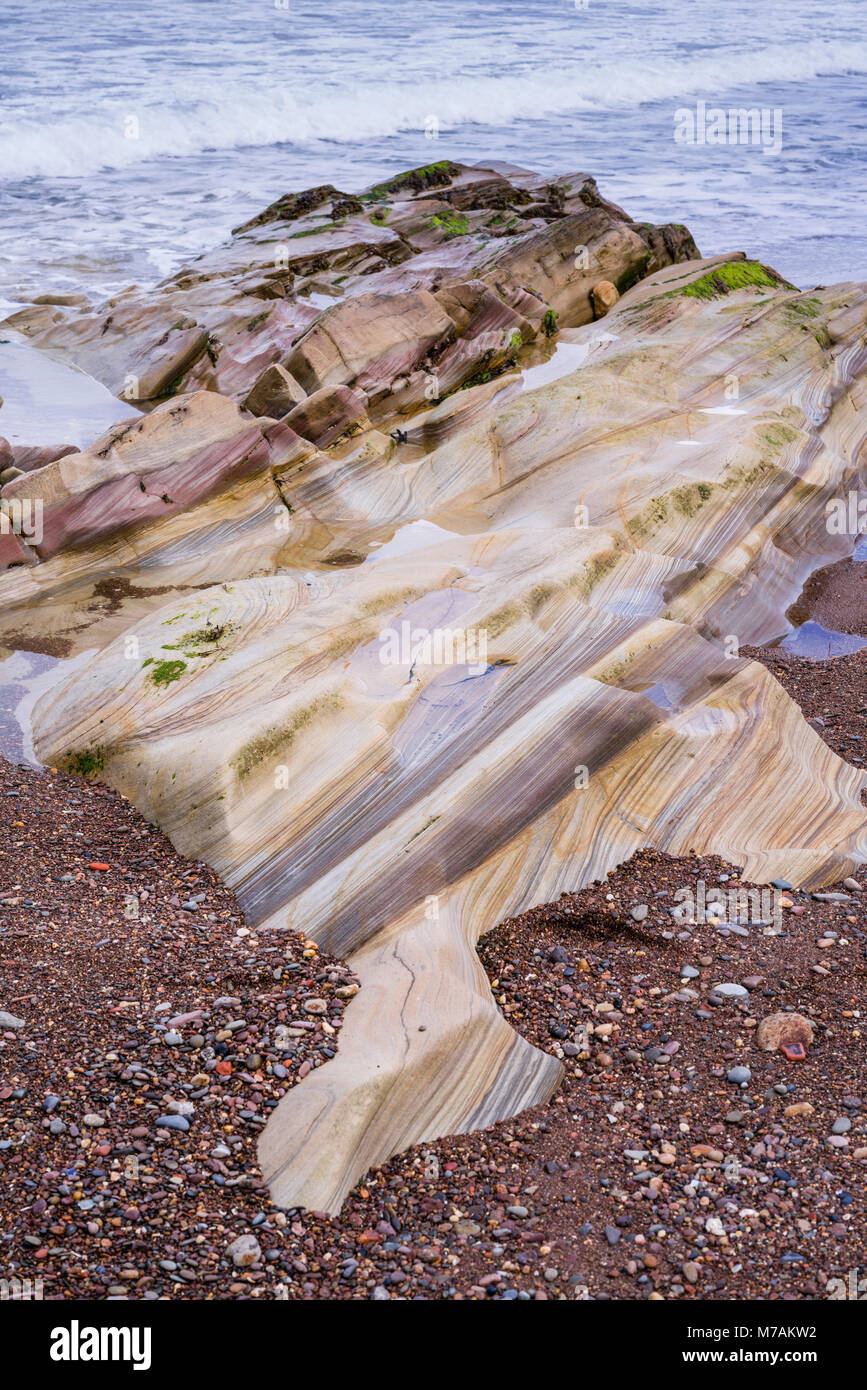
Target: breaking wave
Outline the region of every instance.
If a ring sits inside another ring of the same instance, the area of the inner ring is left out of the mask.
[[[725,104],[739,88],[810,80],[841,73],[867,73],[867,44],[813,41],[772,45],[753,51],[715,49],[680,60],[632,61],[605,66],[581,60],[557,69],[549,66],[510,74],[501,70],[436,79],[362,81],[348,89],[316,83],[280,86],[273,76],[248,83],[199,78],[198,83],[166,73],[143,101],[115,96],[96,101],[87,114],[50,117],[23,112],[0,122],[0,176],[7,178],[80,176],[106,169],[126,168],[152,159],[253,146],[352,143],[421,130],[435,116],[443,136],[469,125],[505,126],[521,120],[591,116],[595,112],[668,101],[676,104],[701,98]]]

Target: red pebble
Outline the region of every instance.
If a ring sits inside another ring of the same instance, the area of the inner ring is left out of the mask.
[[[109,871],[110,865],[106,863],[98,862],[93,862],[88,864],[88,869],[98,871]]]

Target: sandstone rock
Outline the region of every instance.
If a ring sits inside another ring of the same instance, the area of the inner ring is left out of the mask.
[[[51,331],[54,326],[64,321],[65,315],[62,309],[44,305],[24,308],[16,311],[3,320],[3,325],[27,336],[35,338]]]
[[[23,472],[32,472],[60,458],[79,452],[76,446],[65,444],[61,445],[37,446],[16,445],[13,450],[15,466]]]
[[[37,563],[37,557],[24,539],[11,529],[6,529],[0,522],[0,571],[20,565],[31,565]]]
[[[797,1013],[778,1012],[767,1016],[761,1020],[756,1031],[755,1040],[759,1048],[766,1051],[774,1051],[785,1045],[799,1044],[806,1050],[812,1042],[813,1030],[810,1021],[805,1017]]]
[[[69,306],[82,307],[88,306],[90,301],[84,293],[47,293],[36,296],[31,302],[35,305]]]
[[[324,386],[357,384],[369,394],[385,393],[394,379],[406,375],[414,369],[429,351],[455,332],[454,323],[429,291],[422,290],[394,296],[371,294],[356,296],[325,312],[285,358],[284,366],[311,395]]]
[[[650,259],[650,252],[641,237],[625,223],[613,220],[602,208],[588,208],[579,213],[554,222],[544,229],[522,238],[496,255],[493,268],[482,277],[512,302],[509,292],[529,285],[545,305],[558,314],[561,326],[575,326],[592,321],[594,315],[591,294],[594,286],[604,280],[612,282],[620,294],[641,276]]]
[[[591,294],[594,317],[598,319],[604,317],[617,302],[620,296],[615,286],[610,281],[604,280],[594,285]]]
[[[14,451],[7,439],[0,437],[0,470],[6,470],[14,461]]]
[[[236,1268],[247,1268],[255,1264],[261,1257],[261,1247],[253,1235],[245,1234],[240,1236],[228,1246],[226,1252]]]
[[[348,195],[341,193],[331,183],[310,188],[300,192],[285,194],[258,215],[234,229],[233,234],[237,235],[260,226],[276,222],[292,222],[316,209],[321,209],[324,205],[345,200]]]
[[[130,362],[119,394],[125,399],[135,403],[147,402],[172,393],[172,389],[183,380],[190,368],[204,354],[208,341],[208,331],[197,326],[185,328],[173,326],[164,337],[159,339],[146,355]]]
[[[351,427],[361,424],[366,419],[367,399],[364,391],[342,386],[325,386],[304,400],[285,417],[285,423],[300,436],[323,448],[327,447]]]
[[[42,537],[34,543],[39,556],[47,557],[68,546],[78,546],[177,512],[230,483],[270,467],[291,452],[295,436],[280,425],[263,426],[245,419],[235,404],[211,393],[198,393],[167,404],[150,415],[122,423],[86,451],[61,458],[34,473],[25,474],[4,487],[4,498],[10,503],[18,499],[43,506]]]
[[[650,252],[645,274],[650,275],[666,266],[691,261],[699,258],[700,253],[688,229],[680,224],[668,224],[660,226],[631,223],[632,227],[644,241]]]
[[[244,408],[254,415],[280,419],[305,399],[305,392],[288,371],[277,362],[264,369],[257,379],[252,390],[244,401]]]
[[[152,290],[132,287],[91,309],[83,296],[47,294],[6,321],[52,353],[67,356],[118,394],[148,410],[168,396],[208,388],[244,401],[265,368],[284,361],[308,330],[334,311],[322,307],[323,296],[344,304],[374,294],[389,295],[396,318],[404,318],[408,334],[387,334],[385,361],[359,359],[333,377],[298,377],[308,393],[335,380],[351,385],[367,365],[385,385],[419,371],[430,337],[422,323],[418,355],[411,351],[411,313],[395,296],[447,292],[460,283],[486,279],[499,301],[536,327],[554,310],[565,327],[591,320],[591,287],[604,277],[621,289],[640,275],[700,253],[685,228],[631,223],[628,214],[601,195],[593,179],[582,172],[555,179],[495,161],[490,168],[441,161],[393,176],[356,197],[327,184],[287,194],[236,229],[232,239],[181,268]],[[477,371],[501,370],[507,359],[485,360],[478,341],[491,329],[478,328],[469,335],[474,347],[441,367],[443,380],[459,384]],[[401,408],[425,404],[414,383]],[[374,398],[380,393],[370,379],[358,382]],[[447,343],[458,337],[443,323]]]
[[[482,281],[470,281],[456,284],[434,296],[456,325],[457,339],[431,354],[429,370],[420,377],[429,398],[428,383],[432,375],[436,380],[436,395],[444,396],[481,371],[492,372],[515,358],[521,347],[535,339],[537,331],[530,320],[505,303]],[[399,408],[405,408],[405,398],[400,398]],[[424,403],[421,394],[416,403]]]
[[[89,656],[36,701],[31,717],[38,756],[53,767],[98,748],[100,772],[187,852],[220,868],[255,928],[299,931],[350,961],[359,981],[335,1058],[304,1073],[271,1115],[260,1139],[261,1166],[277,1203],[335,1211],[360,1175],[407,1145],[503,1120],[552,1096],[561,1064],[516,1034],[480,976],[475,942],[495,922],[605,875],[643,844],[674,854],[721,853],[755,883],[781,873],[808,891],[837,882],[865,860],[864,774],[824,745],[764,666],[724,654],[714,633],[760,644],[775,634],[805,568],[826,553],[825,496],[848,487],[865,422],[857,336],[830,355],[816,336],[844,307],[867,308],[867,289],[851,284],[799,294],[741,255],[667,266],[623,292],[602,335],[590,325],[592,285],[642,272],[652,248],[626,220],[537,175],[502,173],[532,200],[503,209],[505,223],[532,209],[529,229],[477,237],[471,217],[498,218],[500,209],[451,209],[424,255],[376,221],[431,196],[422,176],[365,204],[337,228],[326,203],[288,226],[293,294],[266,302],[245,292],[270,278],[280,225],[255,228],[186,269],[151,297],[134,291],[100,315],[65,315],[63,346],[117,367],[117,352],[142,352],[184,312],[220,341],[189,372],[212,389],[163,436],[175,399],[136,424],[142,454],[131,457],[123,439],[45,468],[62,510],[92,494],[93,514],[118,526],[76,548],[94,515],[78,517],[47,559],[0,575],[0,623],[29,635],[64,629]],[[494,305],[454,292],[454,318],[435,296],[479,281],[535,328],[557,307],[563,327],[546,376],[501,375],[394,419],[388,385],[375,389],[374,420],[328,454],[280,423],[251,420],[213,387],[245,399],[260,372],[337,317],[341,347],[324,331],[317,352],[326,369],[359,381],[392,352],[408,392]],[[135,515],[100,489],[188,465],[193,505]],[[704,409],[747,359],[757,386],[734,416]],[[486,634],[485,651],[394,643],[406,623],[411,633]],[[663,678],[677,690],[676,709],[648,696]],[[474,178],[446,170],[439,193],[469,187]],[[441,339],[407,327],[406,305],[420,322],[445,327]],[[821,458],[822,488],[792,486]],[[173,680],[153,680],[153,662],[166,658]],[[594,768],[588,786],[575,787],[577,762]],[[115,603],[89,602],[110,580]],[[580,230],[590,265],[574,265]],[[236,467],[222,465],[248,430]],[[751,1124],[749,1111],[736,1110],[726,1124]],[[329,289],[347,298],[322,312]]]

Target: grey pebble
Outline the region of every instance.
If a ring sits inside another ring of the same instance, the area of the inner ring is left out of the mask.
[[[748,1083],[751,1079],[751,1071],[749,1067],[741,1066],[734,1066],[727,1074],[727,1081],[740,1085]]]

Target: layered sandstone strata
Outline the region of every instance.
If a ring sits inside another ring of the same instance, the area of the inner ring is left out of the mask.
[[[214,364],[186,368],[182,393],[96,443],[9,484],[1,495],[44,501],[45,537],[0,578],[0,632],[59,638],[92,656],[38,702],[33,719],[42,757],[107,779],[168,832],[177,847],[216,866],[260,930],[293,927],[350,961],[363,986],[346,1014],[339,1055],[287,1094],[263,1135],[260,1155],[278,1201],[334,1211],[365,1170],[408,1143],[488,1124],[552,1093],[560,1065],[516,1036],[492,996],[473,946],[497,921],[600,877],[640,846],[723,855],[760,883],[779,876],[808,887],[839,878],[867,858],[866,775],[835,757],[764,668],[738,656],[738,646],[774,638],[810,569],[855,542],[827,531],[826,504],[863,483],[867,403],[867,286],[845,285],[802,293],[742,254],[700,261],[685,230],[639,228],[583,179],[547,181],[506,169],[450,166],[412,173],[353,200],[322,188],[282,199],[221,250],[155,292],[127,296],[129,340],[81,316],[38,329],[50,350],[73,354],[113,387],[143,347],[147,317],[189,293],[223,315],[242,282],[283,314],[244,359],[229,332]],[[289,243],[296,257],[279,282],[254,261],[266,238]],[[279,421],[238,406],[252,391],[288,404]],[[332,308],[300,303],[312,275],[339,295]]]

